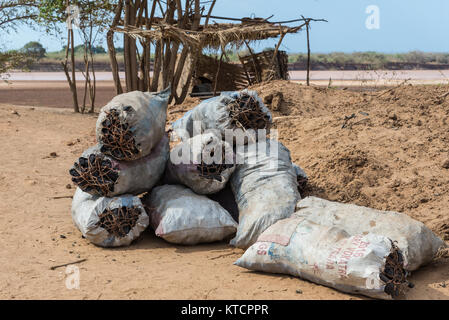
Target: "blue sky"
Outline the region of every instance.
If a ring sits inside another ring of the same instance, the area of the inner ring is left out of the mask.
[[[355,51],[404,52],[415,50],[430,52],[449,52],[449,0],[300,0],[218,0],[214,10],[214,15],[236,17],[250,16],[254,14],[259,17],[268,17],[274,13],[273,21],[294,19],[302,16],[328,19],[328,23],[314,23],[311,32],[311,46],[313,52],[330,52],[334,51],[351,52]],[[35,40],[39,41],[50,51],[59,50],[63,42],[42,32],[35,32],[23,27],[17,34],[2,35],[0,41],[1,46],[8,48],[21,48],[26,42]],[[282,49],[291,52],[306,52],[305,31],[299,34],[286,36]],[[368,29],[365,22],[369,16],[366,12],[366,8],[371,5],[379,7],[379,29]],[[262,49],[276,44],[276,40],[269,40],[261,43],[255,49]]]

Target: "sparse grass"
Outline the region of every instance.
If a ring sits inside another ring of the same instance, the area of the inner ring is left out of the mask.
[[[57,51],[59,52],[50,52],[46,54],[45,58],[43,58],[39,61],[50,63],[58,63],[63,60],[65,59],[65,52],[61,51]],[[109,63],[109,55],[106,53],[102,53],[100,54],[95,54],[93,59],[97,62],[102,63]],[[83,61],[83,53],[79,52],[75,53],[75,59],[78,63],[78,61]],[[123,53],[117,53],[117,59],[119,63],[124,61],[123,60]]]
[[[324,54],[322,53],[311,53],[311,62],[317,64],[334,64],[339,66],[343,66],[349,64],[367,64],[371,65],[373,69],[381,69],[389,63],[409,63],[432,64],[449,64],[449,53],[428,53],[417,51],[412,51],[414,52],[391,54],[372,52],[358,52],[350,53],[336,52]],[[301,53],[299,54],[289,54],[289,63],[298,62],[305,63],[307,60],[307,53]]]
[[[341,52],[323,53],[311,53],[311,60],[312,64],[320,64],[340,66],[355,64],[369,64],[372,69],[382,69],[389,63],[410,63],[433,64],[449,64],[449,53],[428,53],[417,51],[391,54],[375,52],[363,52],[345,53]],[[306,63],[307,59],[307,53],[291,53],[290,52],[288,62],[293,63],[297,62],[302,63]],[[227,52],[227,56],[231,62],[238,62],[239,60],[238,55],[243,56],[248,54],[248,50],[243,50],[240,52]],[[209,54],[218,58],[219,58],[219,55],[215,54]]]
[[[388,63],[410,63],[433,64],[449,64],[449,53],[427,53],[416,51],[411,52],[392,54],[373,52],[363,52],[345,53],[341,52],[323,53],[311,53],[311,63],[317,65],[326,65],[330,68],[334,67],[338,68],[342,68],[346,65],[363,64],[369,65],[369,69],[375,70],[378,69],[384,69]],[[45,57],[39,61],[49,63],[58,63],[64,59],[65,52],[63,50],[55,52],[48,52]],[[307,53],[290,53],[288,58],[289,63],[307,63]],[[244,56],[248,54],[248,50],[243,50],[239,52],[229,50],[226,54],[230,62],[239,62],[239,55]],[[99,63],[109,63],[109,57],[107,53],[99,53],[94,55],[94,60]],[[76,61],[83,62],[83,54],[81,50],[78,50],[75,55]],[[123,63],[123,52],[117,53],[117,59],[119,63]],[[221,54],[213,53],[205,53],[219,59]]]

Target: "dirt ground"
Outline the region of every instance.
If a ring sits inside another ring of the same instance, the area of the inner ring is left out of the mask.
[[[0,164],[0,260],[3,270],[0,274],[0,299],[364,299],[289,276],[250,272],[232,264],[244,252],[221,243],[188,247],[171,245],[158,238],[149,230],[130,247],[110,249],[96,247],[83,238],[71,221],[70,206],[74,189],[67,171],[85,148],[95,143],[94,130],[96,115],[73,114],[70,109],[53,107],[71,107],[70,95],[65,84],[26,82],[0,86]],[[280,139],[291,151],[292,159],[304,168],[310,177],[310,185],[304,195],[314,195],[329,199],[403,212],[424,223],[441,236],[449,241],[449,170],[445,162],[449,160],[449,97],[439,98],[449,90],[449,86],[404,86],[374,91],[309,87],[282,81],[254,87],[263,97],[278,92],[283,93],[284,101],[269,106],[273,111]],[[407,299],[449,299],[449,259],[443,258],[413,273],[410,279],[416,286],[408,292]],[[77,265],[80,269],[80,289],[66,289],[66,267],[50,270],[52,266],[73,262],[81,259],[88,259]],[[184,105],[169,108],[168,120],[175,120],[198,101],[189,99]],[[111,84],[104,82],[98,98],[98,105],[102,105],[114,95]]]

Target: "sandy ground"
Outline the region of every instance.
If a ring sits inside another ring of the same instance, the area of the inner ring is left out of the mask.
[[[287,299],[363,299],[289,276],[250,272],[232,265],[243,251],[221,243],[189,247],[173,246],[154,236],[151,230],[146,231],[138,241],[128,248],[106,249],[95,247],[82,237],[72,223],[70,215],[71,197],[74,191],[67,170],[85,148],[95,143],[94,130],[96,116],[73,114],[70,109],[49,107],[70,106],[70,97],[63,85],[51,83],[34,84],[0,87],[0,145],[3,151],[0,155],[0,263],[3,269],[0,275],[0,299]],[[406,87],[388,91],[361,92],[300,86],[296,84],[281,81],[255,88],[263,95],[283,91],[285,101],[278,107],[272,106],[280,139],[291,149],[293,159],[304,168],[311,178],[307,193],[330,199],[367,205],[377,208],[402,211],[423,222],[440,235],[449,239],[449,183],[449,171],[441,166],[449,155],[449,97],[444,101],[436,101],[449,87]],[[449,299],[449,260],[442,259],[413,273],[410,280],[416,284],[407,295],[407,299]],[[88,259],[78,265],[80,272],[80,289],[66,289],[66,267],[50,270],[51,266],[73,262],[81,259]],[[189,99],[183,106],[170,107],[168,118],[173,121],[197,102]],[[113,88],[104,84],[104,95],[98,101],[106,101],[113,96]],[[344,116],[357,114],[343,130]]]

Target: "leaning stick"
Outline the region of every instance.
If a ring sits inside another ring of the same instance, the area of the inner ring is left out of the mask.
[[[409,78],[405,80],[398,85],[385,91],[375,97],[380,97],[400,87],[412,79],[410,78]]]
[[[87,261],[87,259],[80,259],[82,260],[78,260],[73,262],[63,264],[50,267],[50,270],[54,270],[58,268],[70,265],[75,264],[81,263]]]

